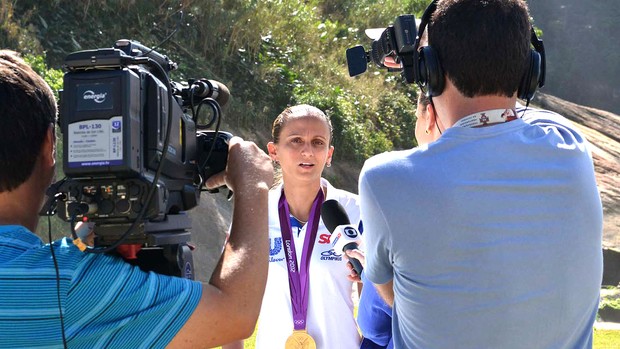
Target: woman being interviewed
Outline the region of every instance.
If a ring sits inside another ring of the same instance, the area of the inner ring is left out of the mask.
[[[256,349],[303,348],[314,348],[313,341],[318,349],[341,348],[355,348],[359,346],[360,339],[353,313],[352,289],[353,283],[346,278],[350,273],[343,251],[334,251],[329,241],[330,234],[320,218],[321,202],[330,199],[338,200],[346,210],[352,224],[360,221],[357,195],[331,186],[329,182],[321,177],[324,167],[331,166],[334,147],[330,145],[332,134],[331,120],[319,109],[309,105],[297,105],[286,109],[275,119],[272,129],[272,141],[267,145],[270,157],[281,168],[281,177],[269,194],[269,227],[270,249],[268,278],[259,318]]]

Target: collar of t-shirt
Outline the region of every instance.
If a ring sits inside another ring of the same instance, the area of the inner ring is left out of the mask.
[[[299,235],[305,223],[300,222],[297,218],[292,215],[290,215],[290,223],[292,231],[292,232],[296,233],[296,236],[300,236]]]
[[[462,118],[455,123],[452,127],[467,127],[471,128],[488,126],[489,125],[507,122],[517,119],[517,115],[516,110],[512,109],[495,109],[493,110],[488,110],[468,115]]]

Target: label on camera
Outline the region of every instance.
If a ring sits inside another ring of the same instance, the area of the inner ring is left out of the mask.
[[[122,116],[116,116],[109,119],[86,120],[73,123],[68,126],[68,166],[73,168],[82,167],[90,167],[122,165],[123,161],[123,120]]]

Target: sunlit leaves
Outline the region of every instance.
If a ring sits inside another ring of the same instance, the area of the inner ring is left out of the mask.
[[[48,63],[59,69],[66,54],[78,50],[111,47],[118,38],[134,39],[167,55],[179,65],[179,69],[171,73],[172,80],[178,81],[190,78],[205,78],[219,80],[228,86],[233,97],[227,107],[225,118],[230,124],[267,133],[274,117],[289,104],[310,103],[328,111],[334,122],[335,142],[339,149],[335,156],[351,159],[360,163],[369,156],[394,148],[403,148],[413,145],[413,132],[415,92],[402,82],[401,76],[369,65],[369,72],[355,78],[348,77],[345,49],[359,44],[369,47],[370,41],[363,32],[367,27],[386,27],[399,15],[405,13],[420,13],[428,1],[328,0],[197,0],[174,3],[167,1],[136,2],[132,0],[91,2],[60,2],[42,2],[24,0],[16,3],[24,26],[31,26],[47,54]],[[162,40],[176,30],[176,34],[166,41]]]

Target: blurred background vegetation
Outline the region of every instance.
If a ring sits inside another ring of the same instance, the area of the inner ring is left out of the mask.
[[[230,89],[233,99],[225,108],[227,126],[251,139],[255,137],[262,145],[267,139],[271,121],[289,104],[310,103],[326,111],[332,118],[335,129],[336,158],[360,164],[366,158],[379,152],[397,148],[407,148],[414,145],[413,126],[415,93],[411,87],[402,84],[398,75],[375,70],[355,80],[348,76],[344,51],[350,46],[370,43],[362,30],[369,27],[384,27],[392,23],[398,14],[422,12],[427,1],[412,0],[388,4],[376,1],[268,1],[229,0],[161,1],[110,0],[104,1],[18,1],[0,0],[0,46],[15,49],[25,54],[56,89],[61,88],[61,69],[65,56],[74,51],[111,47],[118,38],[134,39],[166,55],[179,64],[179,69],[170,74],[173,81],[183,81],[189,78],[206,78],[221,81]],[[175,30],[179,30],[167,41],[163,40]]]
[[[324,174],[334,185],[357,192],[356,179],[364,160],[370,156],[388,150],[409,148],[416,145],[414,135],[416,89],[403,83],[399,74],[369,66],[369,72],[355,78],[348,77],[345,55],[346,48],[361,44],[368,48],[371,42],[364,33],[365,28],[386,28],[399,14],[412,13],[419,19],[429,0],[380,1],[376,0],[175,0],[90,0],[78,1],[56,0],[0,0],[0,47],[20,51],[57,92],[62,88],[63,60],[69,54],[76,51],[112,47],[117,39],[133,39],[166,55],[180,65],[170,76],[177,83],[194,77],[218,80],[230,89],[232,98],[225,107],[223,129],[254,141],[262,147],[269,141],[272,120],[287,106],[302,103],[312,104],[326,111],[334,125],[335,165]],[[620,99],[618,46],[603,43],[620,30],[619,9],[613,0],[599,1],[591,5],[575,0],[530,0],[532,17],[547,48],[548,68],[546,92],[579,103],[618,112]]]
[[[359,168],[366,158],[382,151],[408,148],[415,145],[413,134],[416,91],[403,83],[399,75],[370,67],[370,72],[356,78],[349,78],[346,65],[345,49],[360,44],[370,46],[363,29],[388,26],[398,14],[413,13],[419,18],[428,0],[383,1],[371,0],[310,0],[304,1],[282,0],[95,0],[75,1],[51,0],[0,0],[0,47],[14,49],[25,54],[56,91],[62,88],[62,63],[67,54],[77,51],[112,47],[117,39],[134,39],[166,55],[179,64],[179,69],[170,73],[173,81],[184,81],[190,78],[205,78],[219,80],[229,87],[233,98],[225,108],[225,128],[263,145],[268,141],[271,122],[288,104],[311,103],[324,110],[331,116],[335,130],[336,160],[345,160],[352,168]],[[610,34],[617,31],[620,22],[616,20],[620,10],[610,1],[603,1],[591,6],[575,0],[530,0],[535,25],[541,29],[548,53],[548,84],[544,91],[581,104],[586,104],[612,111],[617,110],[620,94],[617,47],[601,43],[609,37],[595,34],[599,31]],[[598,91],[588,100],[585,91]],[[575,89],[577,83],[589,89]],[[598,54],[594,51],[596,43],[600,43]],[[598,65],[608,70],[601,74]],[[169,40],[164,39],[176,30]]]
[[[409,148],[415,145],[414,131],[415,89],[402,83],[399,75],[371,67],[369,72],[357,78],[349,78],[346,64],[345,49],[360,44],[370,46],[363,29],[371,27],[386,28],[399,14],[414,13],[419,16],[426,6],[426,1],[414,0],[395,2],[330,0],[326,1],[259,0],[188,0],[176,1],[154,0],[145,1],[129,0],[73,1],[51,0],[0,0],[0,47],[19,51],[49,83],[57,93],[62,89],[63,61],[71,52],[112,47],[118,39],[133,39],[169,57],[180,66],[170,76],[173,81],[181,82],[191,78],[204,78],[217,80],[229,87],[232,97],[225,107],[223,129],[253,141],[266,149],[273,119],[288,105],[308,103],[323,109],[331,117],[334,127],[335,165],[324,174],[334,185],[356,192],[358,174],[365,159],[374,154],[389,150]],[[62,147],[58,144],[58,177],[62,179]],[[59,221],[54,217],[54,232],[66,231]],[[39,231],[47,231],[47,222],[39,226]]]
[[[361,44],[368,48],[371,42],[364,34],[365,28],[383,28],[392,23],[397,15],[410,12],[419,18],[429,0],[304,0],[80,0],[0,0],[0,47],[20,51],[57,93],[62,89],[63,61],[68,54],[77,51],[112,47],[118,38],[136,40],[168,56],[180,66],[171,73],[171,79],[178,82],[193,78],[217,79],[230,89],[232,98],[225,107],[223,129],[258,143],[263,149],[270,138],[271,121],[288,105],[308,103],[325,110],[334,123],[335,166],[326,170],[326,177],[336,186],[356,192],[357,175],[365,159],[377,153],[416,146],[414,132],[416,91],[412,86],[403,84],[399,75],[370,67],[367,73],[355,78],[348,77],[345,56],[346,48]],[[577,103],[620,113],[620,51],[612,39],[620,29],[620,8],[615,0],[588,2],[576,0],[529,0],[531,13],[547,50],[547,83],[543,92]],[[611,342],[602,342],[604,331],[599,331],[597,348],[617,347],[617,332],[612,332]],[[56,237],[66,235],[66,229],[54,229]],[[62,164],[62,147],[58,147],[58,164]],[[47,224],[40,224],[40,230],[47,232]]]

